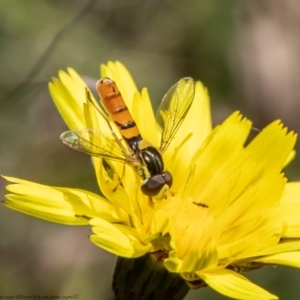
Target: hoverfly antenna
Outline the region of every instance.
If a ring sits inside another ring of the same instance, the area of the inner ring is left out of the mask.
[[[255,127],[250,128],[254,131],[258,132],[262,131],[261,130]]]
[[[261,130],[255,127],[251,127],[251,129],[246,140],[244,144],[245,147],[251,143],[261,131]]]

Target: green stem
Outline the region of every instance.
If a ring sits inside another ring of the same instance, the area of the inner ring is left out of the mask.
[[[161,263],[156,260],[153,255],[146,255],[142,257],[134,259],[123,258],[119,257],[115,268],[112,287],[117,300],[181,300],[185,297],[189,290],[189,288],[183,279],[177,274],[168,272]]]

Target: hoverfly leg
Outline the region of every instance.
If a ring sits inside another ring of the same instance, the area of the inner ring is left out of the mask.
[[[115,187],[111,190],[115,193],[117,189],[121,184],[122,187],[122,180],[124,176],[125,170],[125,164],[123,164],[123,169],[122,174],[120,177],[119,175],[114,168],[107,160],[103,159],[102,161],[102,165],[108,177],[106,181],[108,181],[108,180],[112,182],[112,184],[116,183]]]
[[[165,190],[164,193],[164,199],[167,200],[168,196],[172,197],[176,196],[175,195],[174,191],[173,193],[169,188]]]
[[[116,186],[111,190],[115,193],[117,189],[119,186],[120,184],[121,186],[121,181],[119,181]]]
[[[122,187],[122,181],[124,177],[125,173],[125,164],[123,164],[123,168],[122,172],[121,177],[118,178],[118,182],[119,181],[116,186],[113,190],[113,192],[116,192],[117,189],[120,184]]]
[[[154,208],[154,202],[152,197],[150,196],[148,196],[148,200],[149,208],[150,206],[153,210]]]
[[[154,196],[153,197],[156,201],[167,200],[169,195],[173,197],[174,195],[174,193],[170,191],[169,185],[165,184],[158,193]]]
[[[99,109],[93,101],[90,95],[90,93],[86,87],[86,96],[87,98],[91,103],[100,115],[103,117],[107,124],[109,128],[114,139],[120,148],[121,148],[123,153],[127,153],[128,151],[121,142],[121,141],[117,136],[112,127],[110,122],[111,122],[109,118]]]
[[[170,196],[173,197],[175,196],[175,193],[170,190],[169,189]]]
[[[111,190],[115,193],[118,187],[121,186],[122,186],[122,178],[124,177],[118,177],[118,181],[116,185],[116,186]]]

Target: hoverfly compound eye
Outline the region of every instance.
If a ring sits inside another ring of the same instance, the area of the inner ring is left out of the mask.
[[[173,179],[171,173],[167,171],[164,171],[161,175],[164,179],[165,180],[165,184],[167,184],[169,188],[171,187],[173,183]]]
[[[142,191],[145,195],[153,197],[159,194],[159,193],[163,188],[166,184],[169,187],[171,187],[173,181],[171,173],[167,171],[164,172],[160,174],[156,175],[155,175],[144,181],[141,188]]]
[[[152,197],[157,195],[161,190],[165,184],[165,181],[163,177],[159,174],[151,177],[143,182],[141,189],[144,194]]]

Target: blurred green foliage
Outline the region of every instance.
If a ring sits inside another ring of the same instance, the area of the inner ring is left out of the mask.
[[[63,146],[58,138],[59,134],[66,129],[49,96],[47,85],[53,76],[57,76],[58,70],[72,67],[81,74],[92,89],[99,76],[99,65],[110,60],[119,60],[127,66],[140,88],[147,86],[155,108],[169,87],[181,77],[190,76],[202,81],[208,88],[211,96],[214,124],[222,121],[228,114],[237,109],[254,121],[254,126],[259,128],[279,117],[291,128],[299,132],[300,126],[298,119],[299,105],[299,58],[296,54],[300,47],[299,36],[300,4],[295,0],[281,4],[266,0],[262,1],[213,0],[202,1],[114,0],[83,1],[77,0],[52,0],[10,1],[0,0],[0,173],[46,184],[75,187],[98,191],[89,157],[70,151]],[[1,207],[0,275],[0,295],[32,294],[49,295],[79,295],[79,299],[113,299],[110,287],[115,258],[92,245],[87,238],[88,228],[70,228],[33,219]],[[284,299],[299,299],[300,289],[297,283],[300,271],[281,267],[276,269],[272,267],[250,273],[252,280]],[[226,299],[207,288],[189,293],[187,299]],[[299,168],[288,168],[288,174],[293,178],[299,178]],[[2,200],[5,182],[0,182]]]

